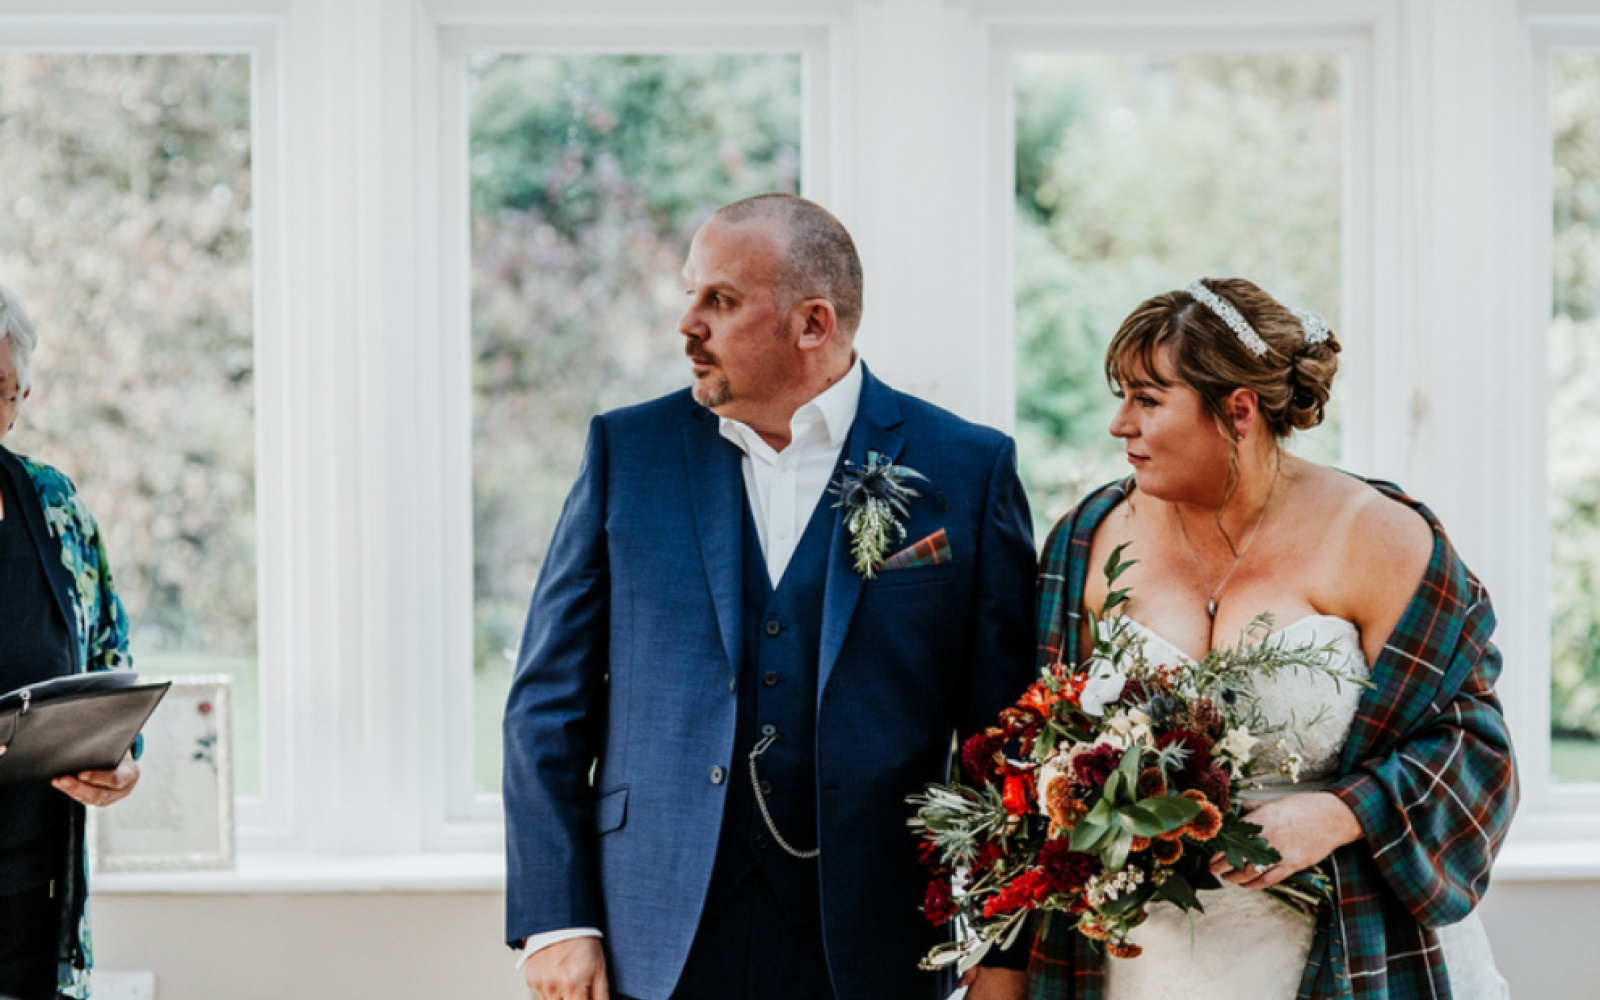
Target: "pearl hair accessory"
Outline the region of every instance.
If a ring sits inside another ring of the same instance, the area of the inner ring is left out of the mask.
[[[1328,340],[1330,331],[1326,321],[1319,313],[1311,310],[1295,309],[1294,314],[1300,321],[1303,327],[1305,343],[1310,344],[1322,343]]]
[[[1234,333],[1242,344],[1253,354],[1259,357],[1265,355],[1269,349],[1267,344],[1231,302],[1218,295],[1198,280],[1188,285],[1185,291],[1216,314]]]

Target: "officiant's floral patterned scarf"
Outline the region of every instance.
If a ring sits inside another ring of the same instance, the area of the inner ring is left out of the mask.
[[[128,625],[123,606],[115,591],[100,531],[67,476],[50,466],[7,453],[3,457],[14,458],[32,484],[42,510],[48,538],[42,539],[44,552],[57,551],[69,585],[64,598],[73,620],[69,622],[77,647],[76,661],[81,672],[132,668],[128,650]],[[82,807],[75,805],[68,843],[67,876],[61,940],[58,945],[58,993],[79,1000],[88,996],[88,980],[93,958],[87,887],[87,856]],[[53,581],[60,576],[52,572],[47,574]]]
[[[1363,693],[1332,790],[1354,811],[1368,837],[1337,850],[1330,858],[1338,902],[1321,915],[1297,1000],[1449,1000],[1451,989],[1434,928],[1457,921],[1469,914],[1488,887],[1490,870],[1517,804],[1518,788],[1507,727],[1494,687],[1502,661],[1490,638],[1496,621],[1486,591],[1455,554],[1432,512],[1388,483],[1373,481],[1374,489],[1417,510],[1434,529],[1435,547],[1423,580],[1371,673],[1372,686]],[[1078,632],[1093,531],[1132,487],[1127,479],[1089,496],[1060,523],[1044,547],[1039,602],[1040,663],[1053,662]],[[1102,1000],[1103,956],[1063,921],[1035,943],[1030,967],[1029,1000]]]

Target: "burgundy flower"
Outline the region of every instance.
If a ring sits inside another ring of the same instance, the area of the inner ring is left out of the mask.
[[[1200,776],[1194,787],[1201,792],[1221,810],[1227,811],[1231,804],[1231,789],[1229,777],[1221,767],[1211,764]]]
[[[956,915],[957,908],[953,900],[949,881],[944,878],[934,878],[929,884],[926,891],[924,903],[922,908],[926,918],[932,925],[939,926],[945,924]]]
[[[988,841],[981,846],[978,851],[972,867],[974,877],[989,869],[1005,855],[1004,849],[998,842]]]
[[[1173,775],[1175,782],[1185,788],[1193,787],[1210,764],[1213,741],[1205,735],[1184,729],[1177,729],[1160,735],[1157,739],[1157,749],[1164,749],[1173,745],[1179,745],[1190,751],[1186,757],[1183,767]]]
[[[1122,749],[1106,744],[1101,744],[1074,756],[1070,762],[1074,778],[1081,787],[1092,790],[1100,788],[1120,763],[1124,753]]]
[[[963,770],[971,784],[980,786],[988,782],[996,767],[996,756],[999,752],[1003,741],[1003,733],[995,728],[971,735],[962,745],[960,755]]]
[[[1097,859],[1092,855],[1072,851],[1067,837],[1048,840],[1039,851],[1038,866],[1049,879],[1051,893],[1069,894],[1080,890],[1100,867]]]

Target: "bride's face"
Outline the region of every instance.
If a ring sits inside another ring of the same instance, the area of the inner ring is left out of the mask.
[[[1122,440],[1140,492],[1162,500],[1207,505],[1220,504],[1229,466],[1230,446],[1221,428],[1206,410],[1197,391],[1173,378],[1169,370],[1158,372],[1164,386],[1136,367],[1120,375],[1118,385],[1120,404],[1109,426],[1110,434]],[[1166,369],[1166,357],[1157,357],[1157,366]]]

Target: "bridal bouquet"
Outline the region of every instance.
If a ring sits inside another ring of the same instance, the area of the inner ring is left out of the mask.
[[[1129,565],[1118,546],[1107,562],[1108,595],[1094,621],[1094,651],[1086,664],[1050,666],[994,726],[969,738],[960,749],[961,779],[911,797],[923,863],[934,873],[922,909],[936,926],[959,918],[957,939],[936,947],[923,961],[924,968],[972,967],[992,945],[1007,947],[1019,936],[1029,913],[1058,914],[1118,958],[1136,957],[1141,949],[1126,938],[1154,902],[1165,900],[1186,911],[1203,909],[1197,891],[1221,886],[1207,865],[1218,851],[1236,868],[1276,863],[1280,856],[1243,817],[1241,794],[1259,780],[1255,767],[1285,727],[1268,724],[1251,693],[1251,680],[1287,669],[1309,669],[1351,681],[1331,668],[1329,647],[1291,646],[1268,640],[1272,618],[1259,615],[1235,647],[1214,650],[1199,661],[1161,662],[1145,655],[1144,634],[1117,610],[1130,594],[1114,584]],[[1307,913],[1326,898],[1326,882],[1311,869],[1266,890]],[[1297,781],[1298,757],[1290,753],[1283,768]]]

